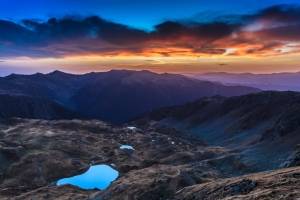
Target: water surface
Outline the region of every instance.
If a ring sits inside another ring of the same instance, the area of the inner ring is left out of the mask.
[[[136,128],[137,127],[130,126],[126,128],[128,128],[128,129],[132,130]]]
[[[122,145],[121,144],[120,149],[130,149],[134,150],[132,146],[126,145]]]
[[[69,184],[77,186],[84,189],[92,189],[97,188],[101,190],[102,190],[108,187],[111,182],[115,180],[118,176],[119,175],[118,171],[114,170],[114,169],[107,165],[102,164],[100,165],[91,166],[88,171],[83,174],[68,178],[66,178],[62,179],[57,182],[57,185]]]

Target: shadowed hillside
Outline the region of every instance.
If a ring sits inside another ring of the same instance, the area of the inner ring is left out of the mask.
[[[218,145],[240,152],[241,159],[252,165],[256,171],[275,169],[281,164],[282,160],[300,140],[300,93],[296,92],[262,92],[260,93],[250,94],[236,97],[226,98],[218,96],[210,98],[204,98],[182,105],[158,109],[135,118],[135,124],[146,127],[158,125],[168,126],[180,129],[202,139],[210,145]]]
[[[32,119],[46,119],[50,120],[55,119],[75,119],[86,118],[84,115],[74,111],[69,110],[56,103],[52,101],[40,98],[34,98],[29,96],[21,95],[12,95],[0,94],[0,118],[7,118],[16,117]]]

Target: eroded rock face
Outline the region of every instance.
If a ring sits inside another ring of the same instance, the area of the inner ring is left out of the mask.
[[[279,167],[279,168],[283,168],[290,167],[300,166],[300,144],[298,144],[294,149],[291,154],[287,156],[287,159],[286,157],[284,161]]]
[[[230,176],[224,172],[220,171],[214,160],[222,160],[218,157],[232,156],[226,149],[219,147],[209,147],[200,140],[175,129],[170,129],[163,127],[151,130],[138,127],[130,131],[127,126],[121,127],[95,120],[56,120],[52,121],[38,120],[13,119],[8,121],[2,120],[0,124],[0,199],[9,199],[13,198],[22,199],[53,199],[78,198],[109,199],[155,199],[160,198],[167,199],[177,191],[185,187],[214,180],[218,178]],[[81,174],[88,170],[90,163],[97,164],[108,164],[119,172],[119,178],[103,191],[82,190],[72,186],[55,186],[59,179]],[[131,145],[135,150],[125,149],[120,149],[120,145]],[[241,161],[235,160],[228,167],[232,167]]]
[[[253,190],[258,184],[250,179],[244,179],[236,184],[229,186],[229,192],[227,187],[226,190],[228,191],[227,195],[228,196],[243,195],[247,194]]]

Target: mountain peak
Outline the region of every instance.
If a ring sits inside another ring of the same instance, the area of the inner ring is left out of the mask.
[[[19,77],[20,75],[13,73],[11,73],[11,74],[3,78],[6,80],[13,80]]]
[[[70,78],[76,76],[75,74],[68,73],[57,70],[54,71],[50,73],[46,75],[48,75],[56,77],[65,79],[66,78]]]
[[[69,74],[58,70],[56,70],[48,74],[54,74],[52,75],[57,74]]]
[[[140,73],[154,73],[154,72],[147,70],[139,70],[141,71],[134,70],[120,69],[113,69],[107,72],[115,72],[116,73],[125,72]]]

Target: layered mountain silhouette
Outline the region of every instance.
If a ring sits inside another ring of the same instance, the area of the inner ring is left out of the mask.
[[[258,74],[246,73],[238,74],[222,72],[210,72],[212,73],[198,74],[187,74],[188,77],[196,78],[200,80],[204,80],[222,83],[226,85],[241,85],[253,87],[265,90],[288,91],[288,90],[292,91],[296,91],[300,92],[300,72],[292,73],[285,72],[281,73],[263,74]]]
[[[20,117],[50,119],[59,119],[63,116],[50,106],[48,104],[67,110],[71,113],[77,112],[70,118],[76,118],[80,115],[95,119],[99,119],[119,124],[123,123],[135,116],[160,107],[182,104],[203,97],[208,97],[216,95],[220,95],[228,97],[246,94],[261,91],[253,87],[239,86],[227,86],[217,83],[198,80],[175,74],[158,74],[148,71],[111,70],[107,72],[91,73],[80,75],[75,75],[57,71],[47,74],[38,73],[31,75],[22,75],[12,74],[8,76],[0,78],[0,93],[7,95],[15,100],[5,102],[5,106],[10,107],[15,107],[19,105],[15,99],[24,99],[20,105],[22,108],[18,114],[18,109],[12,110],[13,109],[0,110],[2,117]],[[27,103],[29,98],[36,104],[43,102],[43,106],[34,107],[32,103]],[[30,109],[37,109],[29,112]]]

